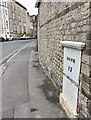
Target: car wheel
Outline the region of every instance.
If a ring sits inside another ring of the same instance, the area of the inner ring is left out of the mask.
[[[5,41],[3,37],[2,40],[3,43]]]

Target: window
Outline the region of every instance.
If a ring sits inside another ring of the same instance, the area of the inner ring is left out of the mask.
[[[23,10],[23,14],[25,17],[25,10]]]
[[[19,14],[19,22],[21,22],[21,16]]]
[[[14,12],[13,15],[13,19],[16,19],[16,16]]]
[[[6,26],[8,30],[8,21],[6,21]]]
[[[15,7],[15,4],[13,3],[12,2],[11,7],[14,11]]]
[[[20,24],[20,33],[22,33],[22,28]]]
[[[2,5],[4,6],[4,1],[2,1]]]
[[[4,12],[4,6],[3,8],[3,14]]]
[[[14,32],[17,32],[17,28],[16,24],[14,24],[13,29]]]
[[[30,29],[33,29],[33,23],[31,21],[30,25]]]
[[[23,17],[23,22],[26,23],[26,19],[27,18]]]
[[[24,33],[26,33],[26,27],[24,25]]]
[[[35,16],[33,14],[33,21],[35,21]]]
[[[7,14],[7,10],[5,10],[6,16]]]
[[[17,8],[19,13],[21,13],[21,10],[19,6],[18,8]]]
[[[5,3],[5,8],[6,6],[6,1]]]
[[[34,23],[34,27],[35,26],[38,24]]]

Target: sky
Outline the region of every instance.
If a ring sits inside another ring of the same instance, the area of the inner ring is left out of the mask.
[[[28,11],[30,15],[37,15],[38,11],[37,7],[36,9],[35,6],[36,0],[17,0],[17,1],[27,8]]]

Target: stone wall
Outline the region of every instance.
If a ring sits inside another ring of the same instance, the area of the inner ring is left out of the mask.
[[[78,106],[77,110],[81,118],[82,117],[91,118],[91,28],[90,30],[91,25],[90,22],[91,22],[90,18],[91,16],[90,12],[91,4],[90,2],[84,3],[86,2],[79,2],[75,3],[75,2],[70,3],[60,2],[56,3],[56,2],[49,3],[45,3],[41,2],[39,6],[39,21],[38,26],[39,24],[38,33],[38,44],[39,54],[39,58],[41,65],[43,68],[45,73],[53,82],[58,91],[58,96],[61,90],[62,93],[63,79],[63,59],[64,51],[60,43],[60,41],[69,41],[82,42],[86,43],[86,46],[82,53],[81,69],[79,81],[80,87],[79,85]]]

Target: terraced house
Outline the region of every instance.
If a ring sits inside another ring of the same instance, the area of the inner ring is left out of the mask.
[[[10,33],[9,28],[9,22],[8,9],[8,4],[7,0],[0,0],[0,35],[4,37],[5,38],[7,34],[9,34]]]
[[[59,97],[59,100],[65,110],[70,118],[86,118],[91,119],[91,0],[90,0],[86,2],[43,2],[43,0],[41,0],[36,2],[36,7],[38,7],[38,41],[39,59],[41,66],[42,66],[45,73],[52,81],[57,90],[57,93]]]
[[[27,35],[31,36],[32,37],[37,37],[37,15],[31,15],[31,17],[27,11]]]
[[[14,39],[16,39],[20,38],[21,33],[22,34],[26,34],[26,25],[27,13],[27,9],[21,4],[15,0],[11,0],[8,2],[9,16],[10,30],[10,34],[12,35]]]

